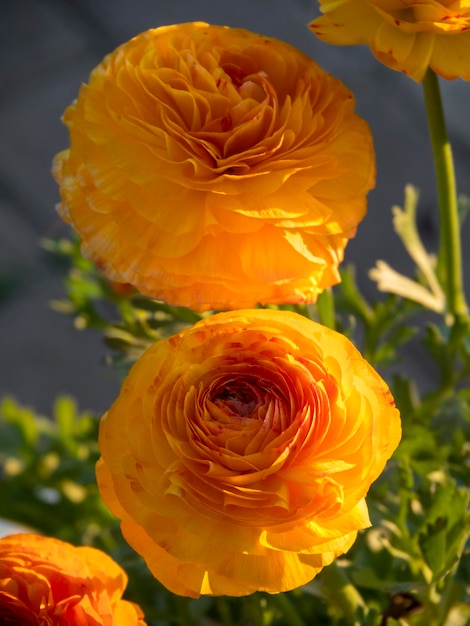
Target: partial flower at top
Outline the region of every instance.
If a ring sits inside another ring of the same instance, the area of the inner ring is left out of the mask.
[[[366,194],[374,184],[375,160],[369,126],[353,112],[354,98],[341,82],[321,70],[310,58],[286,43],[239,29],[196,23],[188,23],[148,30],[115,50],[91,73],[89,84],[82,86],[77,101],[68,108],[63,119],[70,132],[70,148],[57,155],[52,169],[61,191],[60,215],[80,234],[83,253],[99,265],[112,281],[129,283],[148,296],[200,310],[237,308],[262,303],[297,303],[314,301],[320,292],[339,281],[338,267],[346,246],[366,212]]]
[[[378,60],[392,69],[403,72],[418,82],[422,81],[428,66],[443,78],[452,79],[459,77],[470,81],[470,4],[467,0],[341,0],[332,3],[327,0],[319,0],[321,10],[324,15],[314,20],[310,25],[314,33],[321,39],[329,43],[340,45],[367,44]]]

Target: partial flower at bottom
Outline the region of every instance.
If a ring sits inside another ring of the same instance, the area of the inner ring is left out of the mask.
[[[345,337],[297,314],[276,310],[247,310],[215,315],[172,337],[152,345],[133,366],[117,399],[101,422],[99,441],[102,457],[97,464],[97,478],[103,500],[120,521],[125,540],[144,557],[154,576],[174,593],[195,597],[201,594],[242,596],[259,590],[274,593],[293,589],[311,580],[322,568],[351,547],[359,530],[370,525],[364,497],[398,444],[401,434],[399,414],[387,385]]]
[[[150,29],[114,50],[95,70],[63,117],[70,134],[70,148],[57,155],[52,169],[61,191],[60,215],[81,236],[82,250],[112,281],[129,283],[145,295],[196,310],[222,310],[253,306],[257,303],[295,303],[315,301],[319,293],[340,280],[338,266],[342,262],[346,245],[366,213],[366,195],[375,182],[375,157],[369,125],[354,112],[354,97],[348,89],[302,52],[284,42],[244,30],[196,22]]]
[[[0,625],[35,626],[145,626],[140,607],[121,598],[127,583],[127,575],[111,558],[99,550],[88,547],[77,547],[59,540],[34,534],[15,534],[0,539]]]
[[[310,24],[311,29],[321,40],[338,45],[367,44],[378,60],[392,69],[403,72],[418,82],[422,81],[428,67],[444,78],[449,79],[462,78],[470,81],[470,6],[468,0],[341,0],[334,2],[319,0],[320,8],[323,14]]]

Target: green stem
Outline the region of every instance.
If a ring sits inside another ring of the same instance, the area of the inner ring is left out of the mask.
[[[272,598],[278,606],[282,613],[283,617],[283,621],[282,623],[288,626],[307,626],[293,604],[285,593],[280,593],[272,596]]]
[[[323,325],[335,330],[336,326],[335,316],[334,299],[333,293],[331,288],[327,288],[318,298],[317,303],[317,309],[320,321]]]
[[[454,167],[451,147],[448,139],[438,79],[435,73],[429,68],[426,73],[423,82],[423,88],[435,166],[438,194],[441,237],[439,251],[439,274],[445,276],[444,287],[447,299],[447,311],[453,318],[467,314],[468,310],[465,299],[463,287],[460,229]]]
[[[321,574],[323,582],[326,588],[326,595],[331,602],[337,606],[342,612],[348,624],[354,626],[360,623],[358,620],[361,613],[364,615],[367,614],[367,607],[362,597],[346,575],[343,569],[334,562],[324,569]]]

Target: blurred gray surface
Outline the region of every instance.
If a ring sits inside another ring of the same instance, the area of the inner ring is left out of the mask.
[[[0,395],[8,393],[41,411],[49,412],[54,397],[60,392],[74,394],[82,408],[103,411],[119,391],[115,375],[102,364],[105,352],[98,335],[74,330],[71,320],[49,309],[48,302],[63,295],[62,276],[39,247],[40,238],[66,235],[68,231],[54,212],[59,193],[50,175],[52,157],[68,145],[68,135],[59,118],[91,71],[106,53],[142,30],[164,24],[196,20],[241,27],[289,41],[310,55],[325,69],[344,81],[356,96],[358,112],[369,121],[375,138],[378,172],[376,189],[369,196],[369,213],[347,251],[347,260],[357,263],[360,286],[370,296],[376,291],[366,274],[377,258],[385,259],[404,272],[411,268],[391,227],[390,206],[402,202],[404,184],[412,182],[421,189],[419,220],[425,242],[432,250],[436,245],[437,214],[432,162],[420,85],[378,64],[366,48],[337,48],[318,42],[305,26],[317,13],[315,0],[170,0],[0,0],[0,228],[0,278],[13,286],[3,291],[0,303]],[[470,84],[459,81],[443,84],[444,102],[455,156],[460,191],[470,195]],[[427,376],[425,361],[417,356],[415,366],[418,378]],[[470,253],[464,242],[468,280]],[[468,240],[468,223],[463,240]]]

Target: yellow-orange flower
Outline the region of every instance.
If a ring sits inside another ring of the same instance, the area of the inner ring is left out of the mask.
[[[459,77],[470,81],[470,7],[467,0],[342,0],[332,3],[326,0],[319,0],[321,10],[324,15],[314,20],[310,25],[315,34],[321,39],[329,43],[340,45],[367,44],[378,60],[392,69],[403,72],[418,82],[422,81],[428,67],[447,80]]]
[[[366,194],[373,185],[375,173],[374,151],[368,125],[354,113],[354,96],[336,79],[321,70],[310,58],[286,43],[239,29],[196,23],[189,23],[148,30],[116,49],[91,73],[89,84],[82,86],[77,101],[66,110],[64,121],[70,131],[70,148],[57,156],[52,171],[61,188],[60,215],[81,235],[83,253],[97,263],[112,280],[132,284],[144,294],[198,310],[250,307],[257,303],[312,302],[323,289],[339,281],[338,269],[346,245],[366,212]]]
[[[399,415],[387,386],[346,337],[292,312],[255,309],[218,314],[200,321],[195,326],[149,348],[130,371],[119,396],[102,421],[99,440],[102,456],[97,465],[98,484],[104,501],[121,522],[122,533],[131,546],[144,557],[152,573],[174,593],[196,597],[200,594],[240,596],[260,590],[272,593],[290,590],[307,582],[353,544],[358,530],[370,525],[364,497],[399,442],[401,432]]]
[[[130,602],[121,599],[127,583],[127,575],[111,558],[99,550],[87,547],[77,547],[59,540],[34,534],[15,534],[0,539],[0,625],[40,626],[45,625],[64,626],[145,626],[140,608]]]

